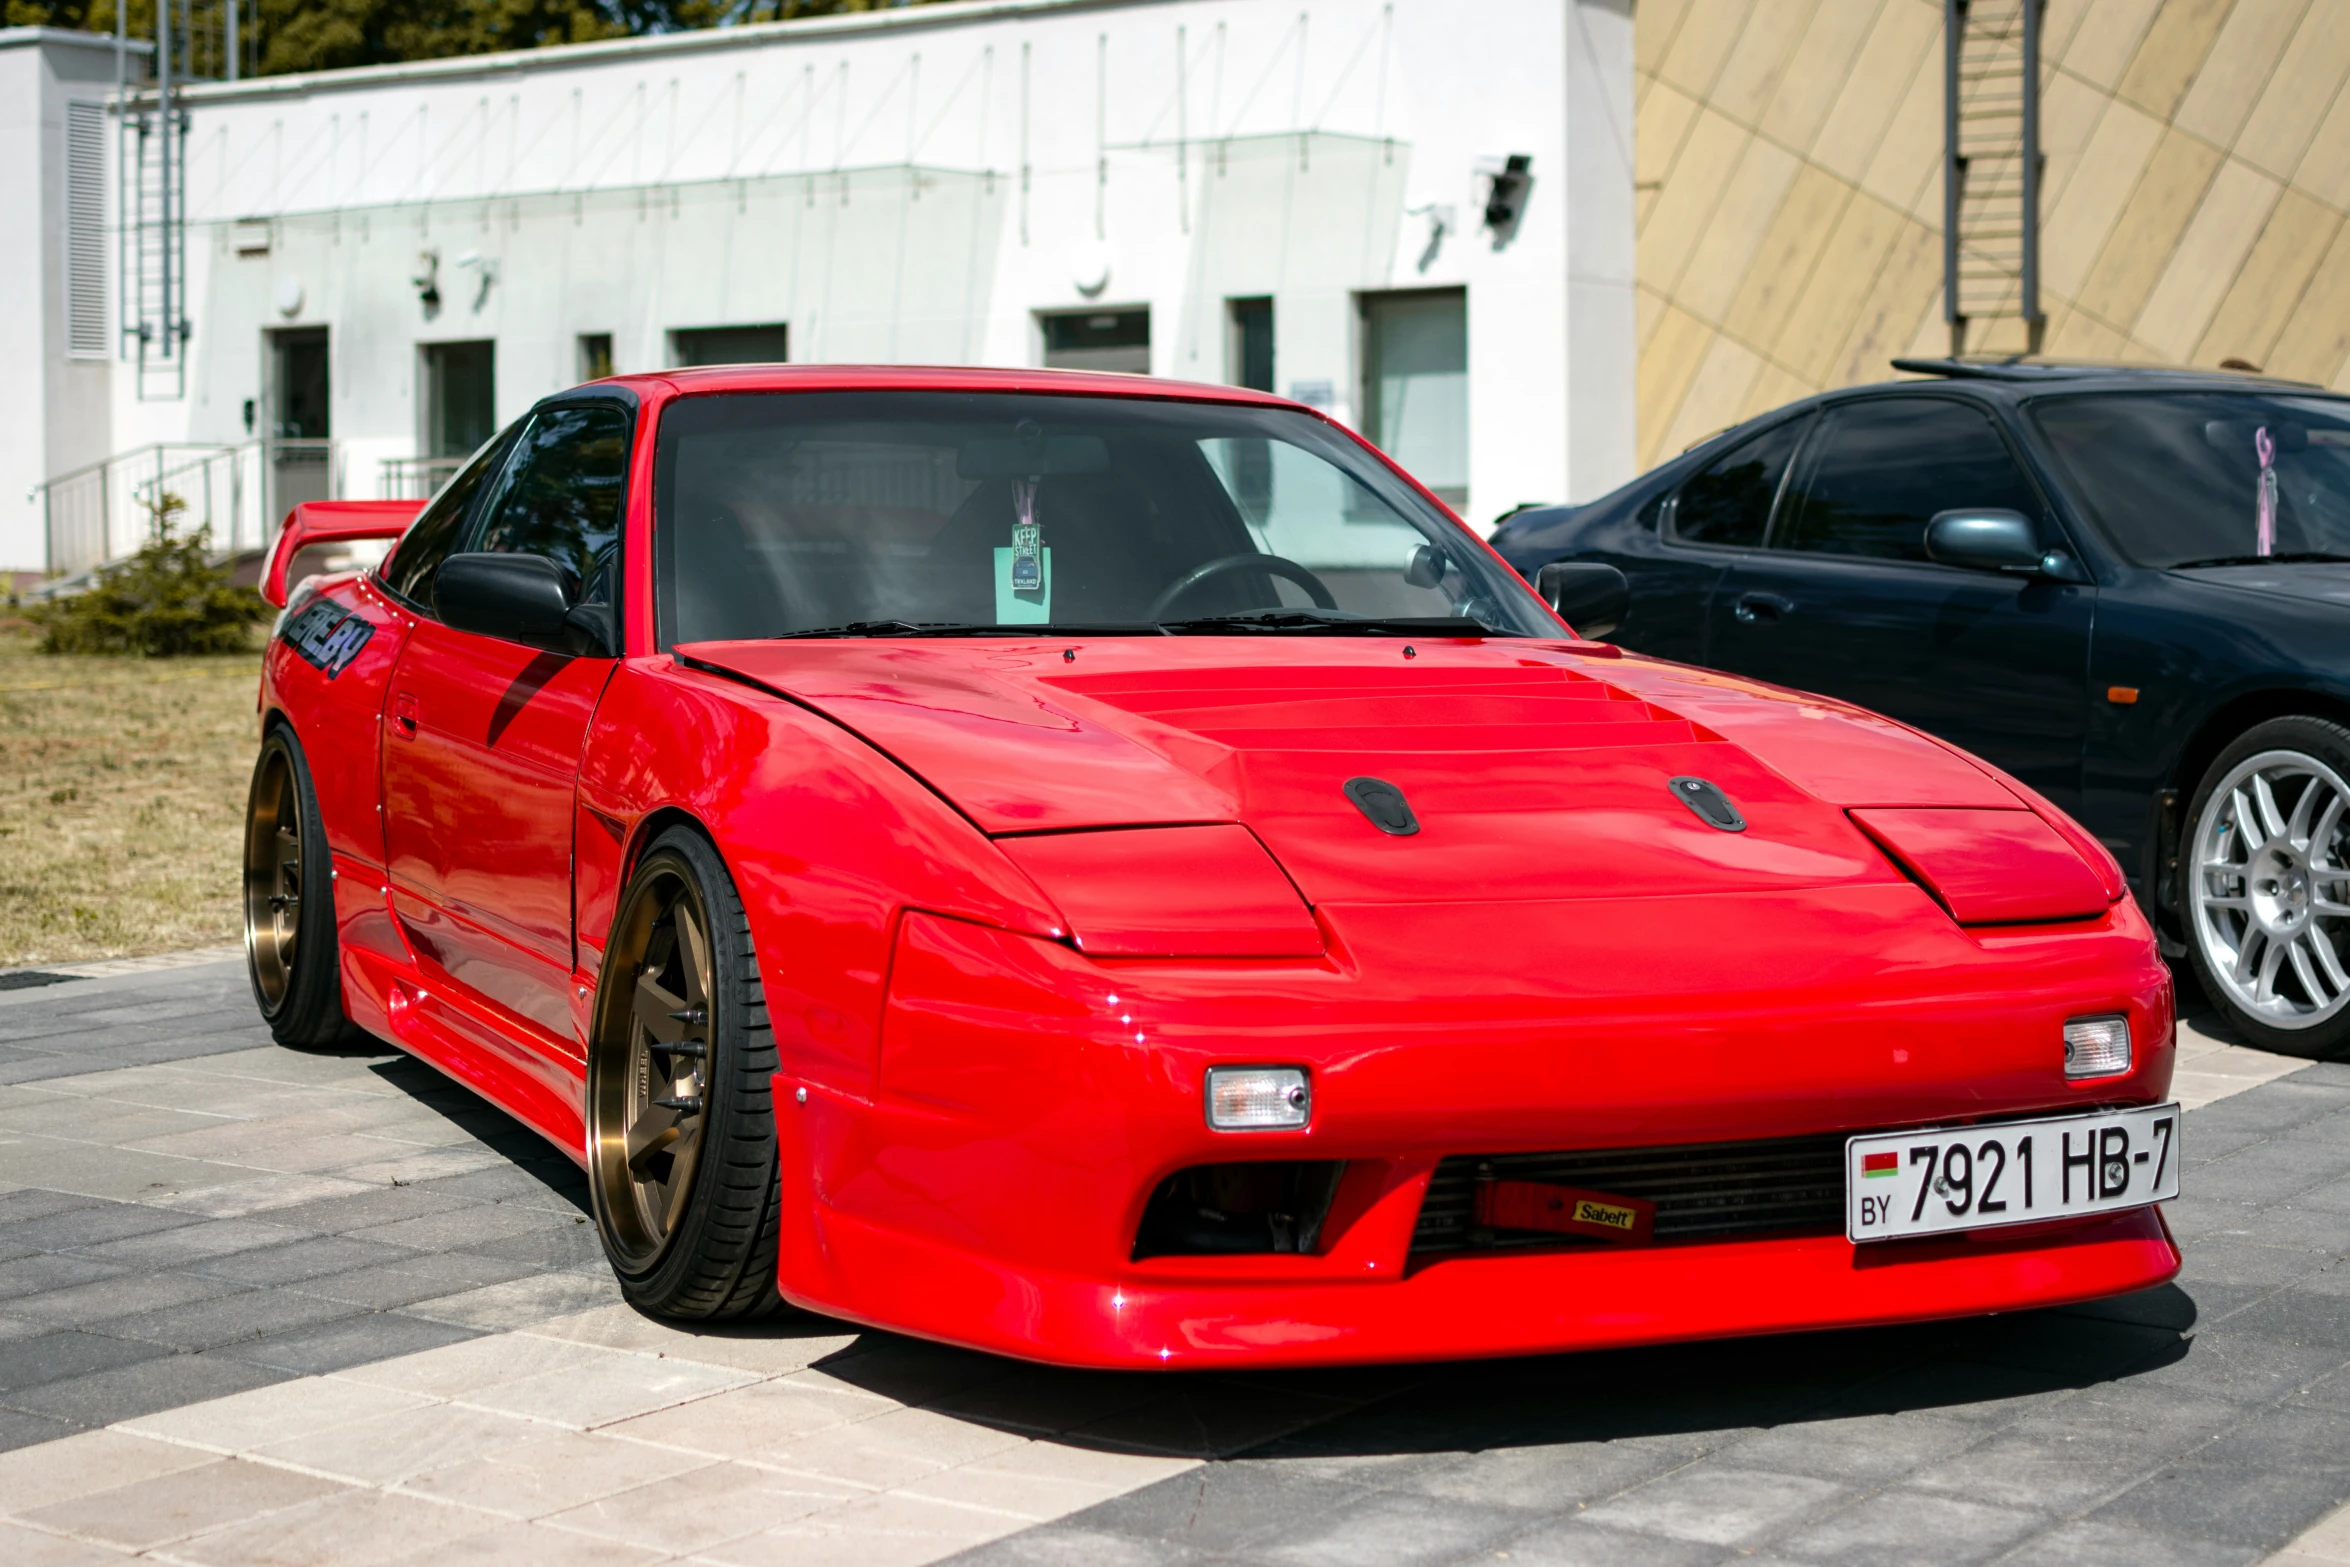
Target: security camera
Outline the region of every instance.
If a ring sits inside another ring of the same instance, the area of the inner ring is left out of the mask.
[[[1522,215],[1532,184],[1531,168],[1532,154],[1513,154],[1507,156],[1499,168],[1486,168],[1489,187],[1483,218],[1485,227],[1493,231],[1497,246],[1511,238]]]
[[[439,252],[429,248],[419,252],[415,269],[410,280],[417,290],[420,302],[428,315],[436,313],[441,303],[441,298],[437,283]]]

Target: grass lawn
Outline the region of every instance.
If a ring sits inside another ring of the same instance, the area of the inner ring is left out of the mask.
[[[247,654],[173,659],[40,655],[31,633],[0,627],[0,968],[112,956],[141,955],[239,941],[238,895],[243,809],[257,745],[256,700],[262,633]]]

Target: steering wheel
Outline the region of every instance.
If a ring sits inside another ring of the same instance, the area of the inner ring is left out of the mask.
[[[1287,558],[1264,553],[1248,552],[1216,558],[1189,570],[1159,593],[1145,613],[1145,620],[1156,624],[1174,604],[1200,584],[1216,576],[1244,570],[1261,570],[1291,581],[1305,590],[1316,608],[1335,611],[1339,606],[1324,582],[1309,569]]]

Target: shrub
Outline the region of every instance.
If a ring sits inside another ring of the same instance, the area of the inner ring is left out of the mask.
[[[254,590],[234,585],[227,571],[208,559],[208,529],[181,533],[174,523],[186,502],[168,490],[147,506],[151,517],[150,541],[134,555],[99,569],[87,590],[25,607],[22,612],[42,631],[40,650],[52,654],[132,653],[153,657],[236,652],[249,647],[251,626],[269,617],[269,607]]]

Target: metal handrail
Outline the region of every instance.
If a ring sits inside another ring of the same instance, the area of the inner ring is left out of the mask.
[[[382,499],[429,499],[468,460],[462,456],[413,456],[381,459],[379,466],[378,493]]]
[[[289,497],[280,493],[288,463],[314,454],[324,468],[323,487],[329,497],[343,493],[339,444],[331,439],[261,437],[236,444],[155,442],[55,475],[33,486],[29,497],[43,502],[46,568],[53,575],[84,571],[137,549],[147,530],[126,528],[131,508],[150,506],[165,492],[185,492],[189,521],[211,529],[215,546],[232,550],[265,546],[275,515]]]

